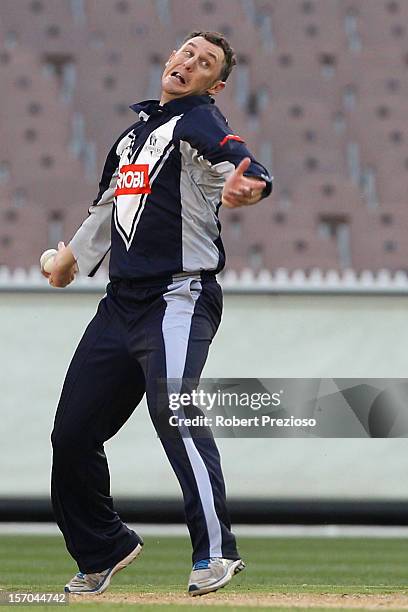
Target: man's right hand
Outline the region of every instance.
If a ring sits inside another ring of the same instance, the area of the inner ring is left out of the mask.
[[[50,274],[43,273],[48,279],[49,284],[55,287],[63,288],[70,284],[74,280],[75,275],[78,271],[78,267],[75,258],[69,245],[66,247],[63,241],[58,244],[58,252],[54,259],[52,270]]]

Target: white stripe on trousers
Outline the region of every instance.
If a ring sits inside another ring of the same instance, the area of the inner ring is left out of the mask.
[[[179,281],[169,286],[167,291],[163,296],[167,304],[162,324],[162,329],[165,348],[167,375],[167,385],[168,393],[179,393],[181,389],[182,379],[185,367],[188,344],[195,303],[201,292],[201,282],[189,279],[185,281]],[[221,526],[215,510],[214,498],[209,473],[192,437],[184,435],[180,426],[182,438],[197,485],[206,523],[209,540],[209,557],[222,557],[222,543]],[[190,284],[198,289],[191,293]]]

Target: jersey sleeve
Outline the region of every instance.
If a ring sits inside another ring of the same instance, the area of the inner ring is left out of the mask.
[[[183,143],[187,142],[196,164],[200,164],[202,168],[213,174],[226,179],[246,156],[252,161],[244,176],[256,177],[265,181],[266,185],[262,195],[263,199],[272,192],[272,178],[267,169],[257,161],[246,145],[243,139],[232,131],[225,118],[216,106],[203,105],[198,107],[186,114],[176,128],[175,136]]]
[[[120,158],[119,151],[121,142],[131,127],[117,139],[117,140],[109,152],[104,167],[97,196],[88,210],[88,216],[81,225],[69,243],[79,268],[80,272],[92,277],[101,265],[111,246],[111,220]]]

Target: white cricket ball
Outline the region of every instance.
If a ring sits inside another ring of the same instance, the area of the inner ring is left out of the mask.
[[[55,249],[49,249],[45,251],[44,251],[40,258],[40,263],[41,271],[50,274],[52,271],[55,255],[59,252]]]

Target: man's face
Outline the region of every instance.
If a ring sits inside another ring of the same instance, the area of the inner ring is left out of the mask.
[[[172,99],[190,95],[200,95],[206,93],[214,95],[223,89],[225,85],[219,77],[224,63],[224,52],[221,48],[199,36],[191,39],[182,45],[180,49],[172,52],[162,76],[162,104]]]

